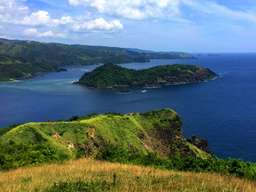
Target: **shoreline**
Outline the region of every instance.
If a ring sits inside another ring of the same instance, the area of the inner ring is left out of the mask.
[[[101,65],[104,63],[96,63],[92,64],[88,64],[84,65],[80,64],[70,65],[65,65],[61,66],[55,70],[53,71],[43,72],[39,72],[32,75],[33,74],[26,74],[28,75],[21,78],[13,79],[15,78],[10,78],[7,80],[0,80],[0,84],[3,83],[8,83],[19,81],[27,80],[32,79],[36,77],[39,77],[45,74],[57,72],[63,72],[62,69],[66,69],[68,72],[68,68],[73,66],[74,67],[92,66],[93,65]],[[161,59],[150,59],[149,61],[141,62],[135,62],[137,61],[132,62],[118,63],[117,65],[129,64],[134,63],[143,63],[141,64],[149,63],[153,60],[163,60]],[[187,58],[176,58],[182,60],[193,59],[197,59],[197,57],[191,57]],[[174,59],[162,59],[165,60],[176,60]]]

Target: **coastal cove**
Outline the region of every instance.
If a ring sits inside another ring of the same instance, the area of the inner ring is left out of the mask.
[[[224,55],[200,55],[198,59],[184,60],[153,60],[149,63],[137,63],[123,64],[122,66],[135,69],[141,69],[156,66],[160,64],[198,64],[211,69],[221,75],[221,78],[205,83],[187,85],[171,86],[158,89],[149,89],[145,92],[139,89],[126,93],[122,93],[109,90],[97,90],[71,84],[72,82],[77,81],[81,75],[94,69],[94,65],[79,67],[69,67],[67,72],[49,73],[33,79],[17,82],[0,83],[0,99],[5,105],[0,107],[0,127],[6,127],[13,124],[34,121],[42,121],[63,119],[67,119],[76,115],[85,115],[90,113],[115,112],[119,112],[123,113],[136,111],[140,112],[167,107],[175,109],[181,116],[184,122],[183,129],[186,136],[198,135],[208,140],[211,150],[217,155],[221,157],[234,157],[252,161],[256,161],[256,155],[254,150],[256,133],[255,107],[256,99],[256,86],[254,82],[256,81],[256,68],[255,63],[256,55],[246,54],[241,55],[229,54]]]

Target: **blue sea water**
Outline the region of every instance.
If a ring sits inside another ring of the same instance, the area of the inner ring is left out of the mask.
[[[124,64],[125,67],[138,69],[150,67],[163,64],[184,63],[189,64],[199,64],[212,69],[220,75],[218,79],[204,83],[187,85],[171,86],[158,89],[150,89],[146,91],[136,90],[127,93],[123,93],[91,89],[77,85],[71,83],[77,80],[85,72],[94,69],[95,65],[79,67],[70,67],[67,72],[53,73],[49,73],[33,79],[24,81],[0,84],[0,127],[6,127],[13,124],[34,121],[41,121],[67,119],[75,115],[85,115],[90,113],[115,112],[140,112],[167,107],[173,108],[181,115],[184,122],[183,129],[184,134],[188,137],[193,135],[197,135],[208,140],[212,151],[221,157],[233,157],[252,161],[256,161],[256,54],[221,54],[217,55],[199,55],[198,59],[180,60],[153,60],[149,63],[138,63]]]

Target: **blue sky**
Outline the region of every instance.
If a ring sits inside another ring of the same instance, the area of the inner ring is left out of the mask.
[[[80,44],[101,45],[138,48],[152,50],[175,51],[202,52],[256,52],[256,0],[0,0],[0,37],[6,38],[35,40],[47,42],[60,42],[72,44]]]

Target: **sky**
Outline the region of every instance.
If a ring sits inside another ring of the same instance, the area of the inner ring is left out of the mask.
[[[45,42],[58,42],[72,44],[81,44],[125,47],[161,51],[211,52],[256,52],[256,0],[0,0],[0,38],[33,40]]]

